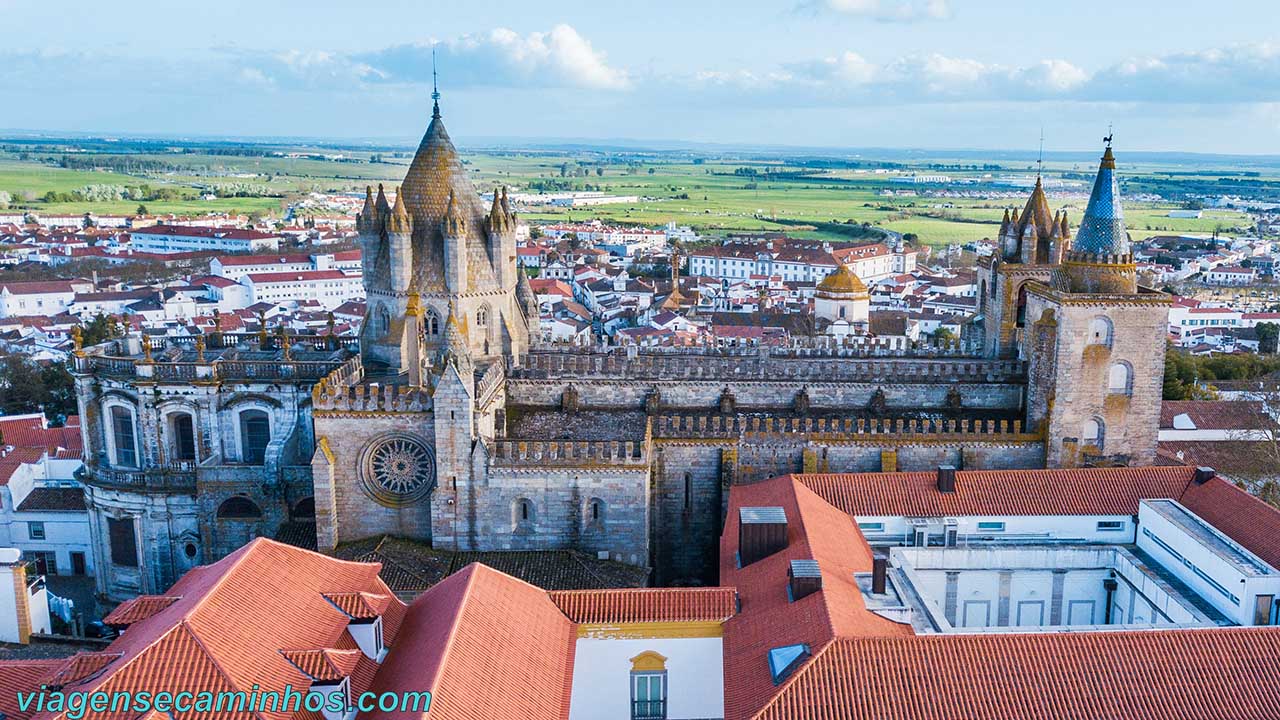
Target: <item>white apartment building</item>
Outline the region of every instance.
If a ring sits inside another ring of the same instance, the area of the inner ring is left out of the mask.
[[[279,240],[277,236],[255,230],[198,226],[156,225],[149,227],[132,230],[130,246],[134,251],[159,253],[178,253],[199,251],[256,252],[278,250]]]
[[[249,288],[252,303],[266,302],[275,304],[296,301],[314,300],[328,310],[332,310],[350,300],[361,300],[365,297],[362,275],[346,273],[340,270],[310,270],[293,272],[255,273],[249,275],[243,283]]]
[[[310,271],[317,270],[340,270],[359,274],[362,268],[361,255],[359,249],[337,253],[319,254],[310,254],[302,253],[282,255],[232,255],[215,257],[210,263],[210,274],[240,283],[249,274]]]

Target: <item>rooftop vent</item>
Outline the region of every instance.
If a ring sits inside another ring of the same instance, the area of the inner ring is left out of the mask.
[[[811,560],[791,560],[788,572],[791,601],[797,601],[822,589],[822,576],[818,561]]]
[[[1217,474],[1214,468],[1201,466],[1196,468],[1193,478],[1194,482],[1198,485],[1209,481]]]
[[[742,507],[739,513],[739,557],[741,566],[746,566],[783,549],[787,546],[787,522],[784,507]]]
[[[952,465],[939,465],[937,472],[937,488],[939,492],[946,493],[954,493],[956,489],[956,468]]]
[[[885,594],[886,588],[888,561],[887,557],[875,557],[873,560],[872,585],[871,593],[875,594]]]

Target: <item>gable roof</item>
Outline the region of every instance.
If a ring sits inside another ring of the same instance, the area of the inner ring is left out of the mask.
[[[559,591],[549,593],[550,598],[569,619],[576,623],[680,622],[701,621],[722,622],[733,616],[735,609],[735,590],[728,587],[704,588],[652,588],[648,589]]]
[[[475,562],[429,589],[408,608],[401,636],[384,661],[374,684],[373,692],[432,692],[429,717],[447,720],[502,718],[558,719],[568,717],[573,658],[577,636],[573,623],[563,615],[543,590]],[[365,713],[364,718],[420,718],[419,714],[392,712]]]

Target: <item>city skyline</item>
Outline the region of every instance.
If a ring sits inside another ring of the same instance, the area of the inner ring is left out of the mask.
[[[39,6],[9,1],[5,9],[25,33],[6,52],[0,83],[14,97],[65,98],[73,112],[51,112],[47,104],[14,103],[4,126],[39,131],[202,136],[409,137],[429,112],[432,48],[436,50],[447,111],[467,138],[575,139],[857,148],[1034,149],[1043,126],[1049,151],[1093,150],[1111,122],[1126,150],[1253,154],[1280,153],[1280,46],[1259,18],[1266,5],[1240,1],[1208,27],[1198,9],[1135,2],[1119,7],[1021,8],[1011,3],[956,0],[803,0],[796,2],[679,6],[661,1],[639,9],[598,8],[574,1],[533,8],[505,2],[488,3],[483,13],[437,5],[381,4],[379,13],[350,13],[330,2],[255,7],[236,1],[190,11],[176,29],[152,1],[125,3],[113,17],[68,16],[50,24]]]

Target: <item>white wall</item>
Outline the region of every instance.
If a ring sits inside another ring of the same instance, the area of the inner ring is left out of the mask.
[[[632,658],[646,651],[652,651],[666,657],[668,692],[667,719],[672,720],[695,718],[720,718],[724,717],[723,646],[721,637],[710,638],[609,639],[599,638],[579,638],[576,645],[570,711],[570,720],[612,720],[630,718]]]

